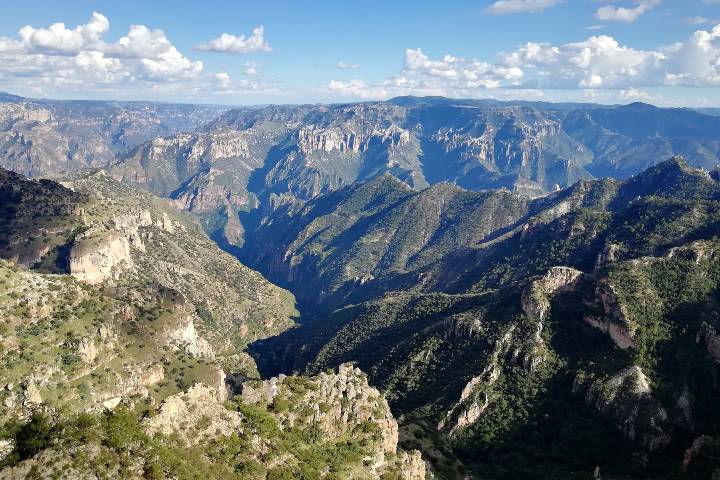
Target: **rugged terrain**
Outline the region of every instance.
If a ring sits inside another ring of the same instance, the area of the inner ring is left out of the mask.
[[[0,391],[2,476],[96,475],[161,478],[514,478],[703,479],[720,476],[720,249],[719,117],[710,113],[637,104],[619,106],[399,98],[388,101],[338,105],[272,106],[229,110],[212,120],[193,107],[198,119],[159,133],[145,126],[148,140],[135,136],[112,146],[104,160],[57,161],[39,150],[27,157],[47,173],[105,166],[37,181],[0,170],[0,339],[3,350]],[[38,128],[48,120],[27,120]]]
[[[720,465],[692,449],[718,434],[716,404],[720,398],[720,372],[717,351],[719,267],[717,234],[720,230],[720,184],[710,175],[675,157],[623,182],[612,180],[588,181],[532,201],[508,192],[471,193],[450,185],[437,185],[416,193],[390,177],[346,188],[313,201],[288,218],[279,213],[263,225],[258,243],[261,252],[271,236],[279,242],[256,257],[271,277],[297,292],[302,305],[318,303],[317,316],[283,335],[252,345],[264,372],[305,369],[311,372],[353,360],[386,395],[407,430],[406,445],[425,450],[438,474],[450,479],[469,470],[479,477],[500,478],[536,477],[538,471],[553,472],[552,478],[569,478],[578,471],[591,476],[597,467],[604,478],[623,478],[635,475],[700,478]],[[420,440],[434,431],[448,438],[451,451],[437,454],[435,444]]]
[[[35,181],[5,170],[0,171],[0,197],[3,206],[0,271],[0,345],[2,349],[0,413],[0,478],[114,477],[133,478],[290,478],[425,479],[425,466],[418,452],[398,451],[398,426],[380,392],[368,385],[366,375],[350,365],[313,377],[280,377],[263,382],[258,378],[252,358],[243,351],[248,342],[279,333],[293,325],[294,302],[291,294],[271,284],[212,243],[194,220],[158,198],[114,181],[102,172],[69,176],[63,184],[48,180]]]
[[[418,451],[406,452],[398,450],[398,426],[380,392],[367,385],[367,378],[357,369],[345,364],[336,371],[312,377],[282,377],[244,384],[242,395],[223,403],[216,389],[200,384],[167,398],[157,409],[142,402],[131,402],[100,414],[81,414],[71,418],[50,419],[36,414],[29,423],[13,429],[15,448],[4,461],[11,466],[0,471],[0,478],[159,478],[287,479],[300,478],[352,479],[362,480],[381,479],[425,480],[426,469]]]
[[[476,101],[404,97],[382,102],[311,106],[277,106],[230,110],[193,133],[152,140],[124,156],[110,170],[113,177],[176,200],[181,207],[200,214],[213,237],[228,246],[244,244],[244,229],[252,228],[277,206],[300,203],[356,182],[365,182],[388,172],[416,190],[445,181],[473,191],[501,187],[533,197],[571,185],[579,180],[606,177],[624,179],[675,154],[682,154],[690,164],[710,169],[719,163],[720,147],[716,133],[720,125],[719,117],[687,109],[662,109],[644,104],[604,107],[598,105]]]
[[[83,168],[106,166],[113,163],[117,156],[140,144],[158,136],[170,135],[191,130],[212,119],[224,111],[224,107],[167,104],[146,102],[58,101],[29,99],[7,95],[0,95],[0,166],[30,176],[39,176],[73,171]]]
[[[292,325],[295,314],[293,295],[274,286],[214,245],[191,218],[179,212],[165,202],[114,181],[101,173],[77,176],[66,183],[71,189],[50,180],[33,181],[11,172],[1,171],[0,179],[3,213],[0,253],[4,259],[0,308],[3,320],[3,417],[13,414],[23,415],[31,404],[47,403],[101,408],[106,402],[117,402],[123,395],[156,393],[160,397],[192,383],[195,374],[218,386],[224,384],[224,371],[249,374],[255,371],[252,360],[242,351],[248,342],[279,333]]]

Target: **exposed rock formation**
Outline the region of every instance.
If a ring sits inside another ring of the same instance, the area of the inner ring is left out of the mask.
[[[639,366],[632,366],[616,374],[604,382],[591,385],[586,394],[586,401],[602,412],[612,416],[618,421],[623,432],[630,439],[638,442],[651,451],[667,445],[670,441],[670,431],[671,427],[666,410],[654,399],[647,377]]]
[[[371,423],[377,426],[378,451],[375,458],[367,459],[373,471],[378,475],[386,468],[399,465],[403,480],[425,479],[425,468],[418,452],[400,452],[395,460],[391,463],[387,456],[397,453],[398,437],[398,425],[391,413],[386,401],[377,389],[369,386],[365,374],[350,364],[342,364],[336,373],[323,372],[307,381],[301,378],[281,376],[265,381],[250,381],[243,384],[242,398],[244,403],[278,405],[280,401],[290,403],[290,409],[276,409],[281,424],[289,427],[308,425],[319,428],[325,438],[335,438],[364,424]]]
[[[172,328],[166,332],[167,343],[177,348],[181,348],[191,355],[212,359],[216,358],[214,352],[208,341],[199,336],[195,328],[194,321],[192,316],[187,316],[184,322]]]
[[[218,399],[216,390],[208,386],[198,384],[190,388],[187,392],[174,395],[166,399],[160,407],[159,414],[143,421],[143,426],[148,433],[169,435],[176,434],[185,442],[190,445],[221,436],[229,436],[234,433],[242,434],[242,422],[240,413],[227,410]]]
[[[165,378],[164,370],[162,364],[153,364],[151,365],[141,365],[134,367],[126,367],[124,375],[115,375],[115,381],[116,383],[109,388],[100,390],[93,395],[92,402],[87,409],[100,410],[107,408],[111,409],[118,405],[124,399],[134,396],[143,397],[147,397],[149,394],[148,388],[156,384]]]
[[[2,463],[5,458],[13,451],[14,447],[14,441],[5,439],[0,439],[0,463]]]
[[[24,390],[24,405],[27,406],[37,405],[41,404],[43,400],[39,390],[33,378],[32,378],[27,381]]]
[[[612,285],[607,280],[601,280],[596,284],[595,291],[595,302],[601,306],[605,315],[602,317],[597,317],[589,315],[584,316],[583,319],[586,323],[608,334],[613,341],[619,348],[624,349],[634,347],[633,335],[622,306],[618,301]]]
[[[75,240],[69,256],[69,265],[70,273],[80,280],[90,284],[98,284],[109,278],[118,278],[121,270],[132,268],[133,260],[130,254],[130,244],[125,236],[118,233],[106,231],[93,231],[85,234]]]
[[[479,375],[472,378],[463,389],[459,400],[438,424],[438,430],[448,432],[451,436],[476,422],[489,406],[491,402],[492,388],[500,374],[500,360],[509,350],[514,339],[515,327],[511,325],[500,338],[495,342],[495,346],[484,369]]]
[[[314,410],[313,422],[318,425],[326,435],[335,436],[348,429],[350,425],[356,425],[366,420],[374,420],[380,427],[381,444],[386,452],[394,452],[397,446],[398,436],[398,426],[391,414],[386,401],[376,389],[368,385],[366,375],[350,364],[340,365],[337,373],[320,373],[315,381],[320,389],[307,391],[305,396],[299,400],[299,405],[305,405]],[[282,376],[256,384],[247,381],[243,386],[243,400],[251,403],[263,400],[267,401],[275,398],[284,382],[290,377]],[[288,421],[292,424],[299,419],[289,414]],[[320,405],[325,403],[326,407]]]
[[[37,176],[72,171],[82,168],[107,166],[115,161],[117,155],[157,136],[174,134],[180,131],[189,130],[223,112],[224,107],[180,105],[138,102],[113,102],[35,101],[19,97],[11,99],[4,97],[0,101],[0,166],[31,176]]]
[[[537,337],[541,333],[544,320],[550,308],[550,300],[552,295],[561,291],[572,289],[582,275],[580,271],[572,268],[564,267],[553,267],[541,278],[532,282],[529,287],[523,290],[521,301],[522,309],[526,316],[538,323]]]
[[[77,346],[77,350],[78,354],[84,362],[90,364],[94,362],[98,354],[98,349],[94,342],[92,338],[85,337],[81,340]]]

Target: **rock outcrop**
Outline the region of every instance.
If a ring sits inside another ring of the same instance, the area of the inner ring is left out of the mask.
[[[511,325],[497,341],[485,367],[480,374],[472,378],[463,389],[459,400],[447,413],[438,425],[438,431],[447,431],[450,436],[455,435],[463,429],[468,427],[475,423],[489,406],[492,400],[492,389],[501,372],[501,360],[507,353],[511,347],[514,339],[515,327]]]
[[[667,411],[659,403],[654,397],[647,377],[639,366],[632,366],[615,374],[606,381],[593,384],[586,392],[586,401],[603,413],[609,415],[617,420],[622,431],[631,440],[637,442],[649,450],[656,450],[667,445],[671,439],[671,425]]]
[[[279,419],[279,424],[287,428],[297,427],[304,428],[318,428],[326,439],[337,438],[347,432],[373,425],[377,432],[376,436],[377,448],[374,458],[365,458],[365,462],[378,477],[385,469],[398,467],[402,478],[408,480],[420,480],[425,478],[425,466],[418,452],[398,452],[398,425],[391,413],[387,402],[378,390],[368,385],[366,374],[350,364],[342,364],[336,372],[324,372],[310,378],[280,376],[264,381],[251,381],[243,383],[242,402],[252,404],[269,404]],[[287,403],[290,407],[280,408]]]
[[[582,276],[582,272],[573,268],[563,267],[552,267],[544,276],[539,279],[532,281],[530,285],[524,289],[521,295],[521,310],[535,326],[533,337],[524,348],[523,352],[518,354],[523,366],[528,372],[534,372],[545,359],[546,347],[542,335],[547,315],[550,309],[552,296],[560,292],[572,290],[576,285]]]
[[[0,439],[0,465],[10,453],[11,454],[15,446],[13,441],[5,439]]]
[[[635,346],[633,338],[634,333],[631,328],[626,316],[624,309],[618,300],[612,285],[606,280],[602,280],[596,283],[595,292],[595,303],[603,309],[604,316],[600,317],[591,315],[586,315],[582,318],[587,324],[608,334],[613,341],[619,348],[624,349],[631,348]]]
[[[207,340],[201,337],[196,331],[193,316],[186,316],[180,324],[173,326],[165,332],[167,343],[173,347],[183,349],[191,355],[199,357],[205,357],[209,359],[215,359],[215,354],[212,347]]]
[[[130,252],[130,243],[126,237],[116,232],[100,230],[84,234],[75,240],[69,256],[69,269],[71,274],[80,280],[90,284],[98,284],[110,278],[118,278],[122,270],[132,269],[133,261]]]
[[[193,445],[204,441],[222,436],[229,436],[234,433],[242,434],[242,418],[239,413],[226,409],[218,399],[216,390],[208,386],[199,384],[190,388],[187,392],[177,394],[167,398],[160,407],[158,414],[145,420],[143,424],[144,429],[150,434],[176,435],[189,445]]]
[[[313,380],[318,389],[309,389],[302,398],[297,400],[299,406],[305,406],[313,411],[312,422],[320,427],[325,435],[336,436],[361,422],[370,420],[379,424],[381,443],[384,451],[393,452],[397,449],[398,435],[398,426],[390,411],[387,403],[377,389],[369,386],[365,374],[350,364],[340,365],[337,373],[321,373]],[[247,403],[272,402],[280,393],[283,385],[295,378],[280,376],[263,382],[247,382],[243,385],[242,398]],[[287,420],[291,425],[300,419],[291,412]]]

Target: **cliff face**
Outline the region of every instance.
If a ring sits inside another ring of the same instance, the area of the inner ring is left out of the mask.
[[[70,412],[95,411],[138,400],[152,404],[199,382],[212,385],[225,396],[224,371],[247,375],[255,373],[254,361],[243,351],[248,341],[278,332],[292,326],[293,296],[266,281],[212,243],[193,220],[158,198],[119,183],[102,174],[69,177],[64,186],[52,181],[35,181],[0,170],[0,191],[8,203],[3,218],[5,245],[2,255],[2,283],[0,337],[4,359],[0,400],[4,408],[0,413],[3,422],[13,417],[28,418],[33,412],[65,409]],[[56,232],[56,236],[40,237],[39,244],[46,245],[45,251],[13,240],[35,232],[24,228],[34,224],[40,232]]]
[[[650,451],[659,449],[667,445],[671,440],[670,431],[672,427],[667,411],[653,398],[652,391],[647,378],[639,366],[633,366],[615,374],[603,383],[593,385],[586,393],[586,401],[602,412],[617,418],[625,435],[631,440],[639,442]]]
[[[89,200],[86,195],[70,190],[55,182],[45,180],[29,181],[21,175],[0,168],[0,201],[5,209],[0,217],[0,257],[11,258],[19,264],[31,266],[47,271],[60,271],[66,269],[65,259],[67,246],[83,222],[82,218]]]
[[[535,197],[595,177],[626,178],[672,154],[684,154],[693,165],[711,168],[718,162],[712,138],[720,123],[716,117],[657,109],[642,111],[633,108],[507,104],[440,99],[417,101],[397,100],[326,106],[277,106],[231,110],[205,125],[196,134],[157,139],[140,146],[111,168],[112,175],[179,201],[179,205],[198,214],[208,231],[232,245],[242,246],[248,235],[242,229],[261,221],[272,210],[332,192],[356,182],[367,182],[388,172],[416,190],[444,182],[475,190],[502,188]],[[257,216],[240,227],[237,213],[258,207]],[[648,121],[659,130],[646,130],[630,121],[617,122],[618,116]],[[627,150],[633,152],[618,161],[618,154]],[[693,134],[684,133],[689,125],[693,125]]]
[[[11,169],[22,174],[34,177],[73,171],[83,168],[108,166],[114,162],[119,154],[155,137],[192,129],[224,111],[222,107],[142,103],[104,102],[69,102],[37,101],[18,98],[13,101],[0,102],[0,167]]]
[[[87,232],[81,236],[75,238],[74,243],[69,255],[69,269],[71,274],[80,280],[90,284],[98,284],[109,278],[119,278],[121,271],[132,268],[133,264],[130,252],[130,245],[126,237],[113,232]]]

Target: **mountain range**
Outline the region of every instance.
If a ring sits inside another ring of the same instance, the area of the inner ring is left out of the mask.
[[[114,162],[118,155],[158,136],[172,135],[184,131],[192,130],[223,112],[225,107],[144,102],[62,101],[36,100],[0,93],[0,166],[32,177],[75,171],[83,168],[104,167]]]
[[[550,477],[567,479],[580,464],[594,458],[613,479],[650,472],[657,475],[682,464],[683,455],[702,428],[714,431],[717,418],[713,405],[718,399],[717,274],[717,236],[720,231],[720,182],[676,157],[625,181],[607,180],[586,181],[534,201],[506,191],[475,193],[442,183],[416,193],[388,176],[313,200],[293,218],[272,218],[258,244],[277,248],[278,256],[254,255],[258,265],[269,265],[267,277],[295,291],[300,304],[317,305],[315,318],[283,334],[250,346],[266,373],[299,370],[314,371],[354,360],[385,393],[408,427],[447,432],[458,458],[480,476],[489,468],[492,478],[516,478],[542,471],[556,472]],[[613,437],[607,430],[608,417],[626,437]],[[456,462],[453,458],[438,460],[442,472]],[[591,443],[567,434],[566,430],[596,439]],[[604,445],[598,452],[591,448],[595,441]],[[279,226],[290,238],[277,237]]]
[[[107,102],[36,101],[5,95],[0,100],[7,116],[0,171],[0,340],[3,350],[0,401],[0,478],[52,477],[60,472],[134,478],[363,478],[514,479],[518,478],[703,479],[720,475],[720,243],[720,118],[710,111],[659,108],[644,104],[613,106],[404,97],[382,102],[328,105],[289,105],[236,108]],[[68,146],[79,138],[83,147],[69,154]]]
[[[279,204],[308,200],[356,182],[364,182],[387,172],[417,190],[445,181],[473,191],[502,188],[535,197],[571,185],[579,180],[607,177],[624,179],[678,153],[692,165],[712,170],[719,162],[720,148],[716,133],[720,125],[720,118],[685,109],[662,109],[644,104],[607,107],[577,104],[508,103],[405,97],[388,101],[323,106],[272,106],[248,109],[233,109],[201,127],[198,133],[159,138],[139,146],[110,168],[113,177],[175,200],[182,207],[201,216],[212,237],[231,245],[242,246],[248,222],[237,221],[239,213],[256,210],[262,216]]]

